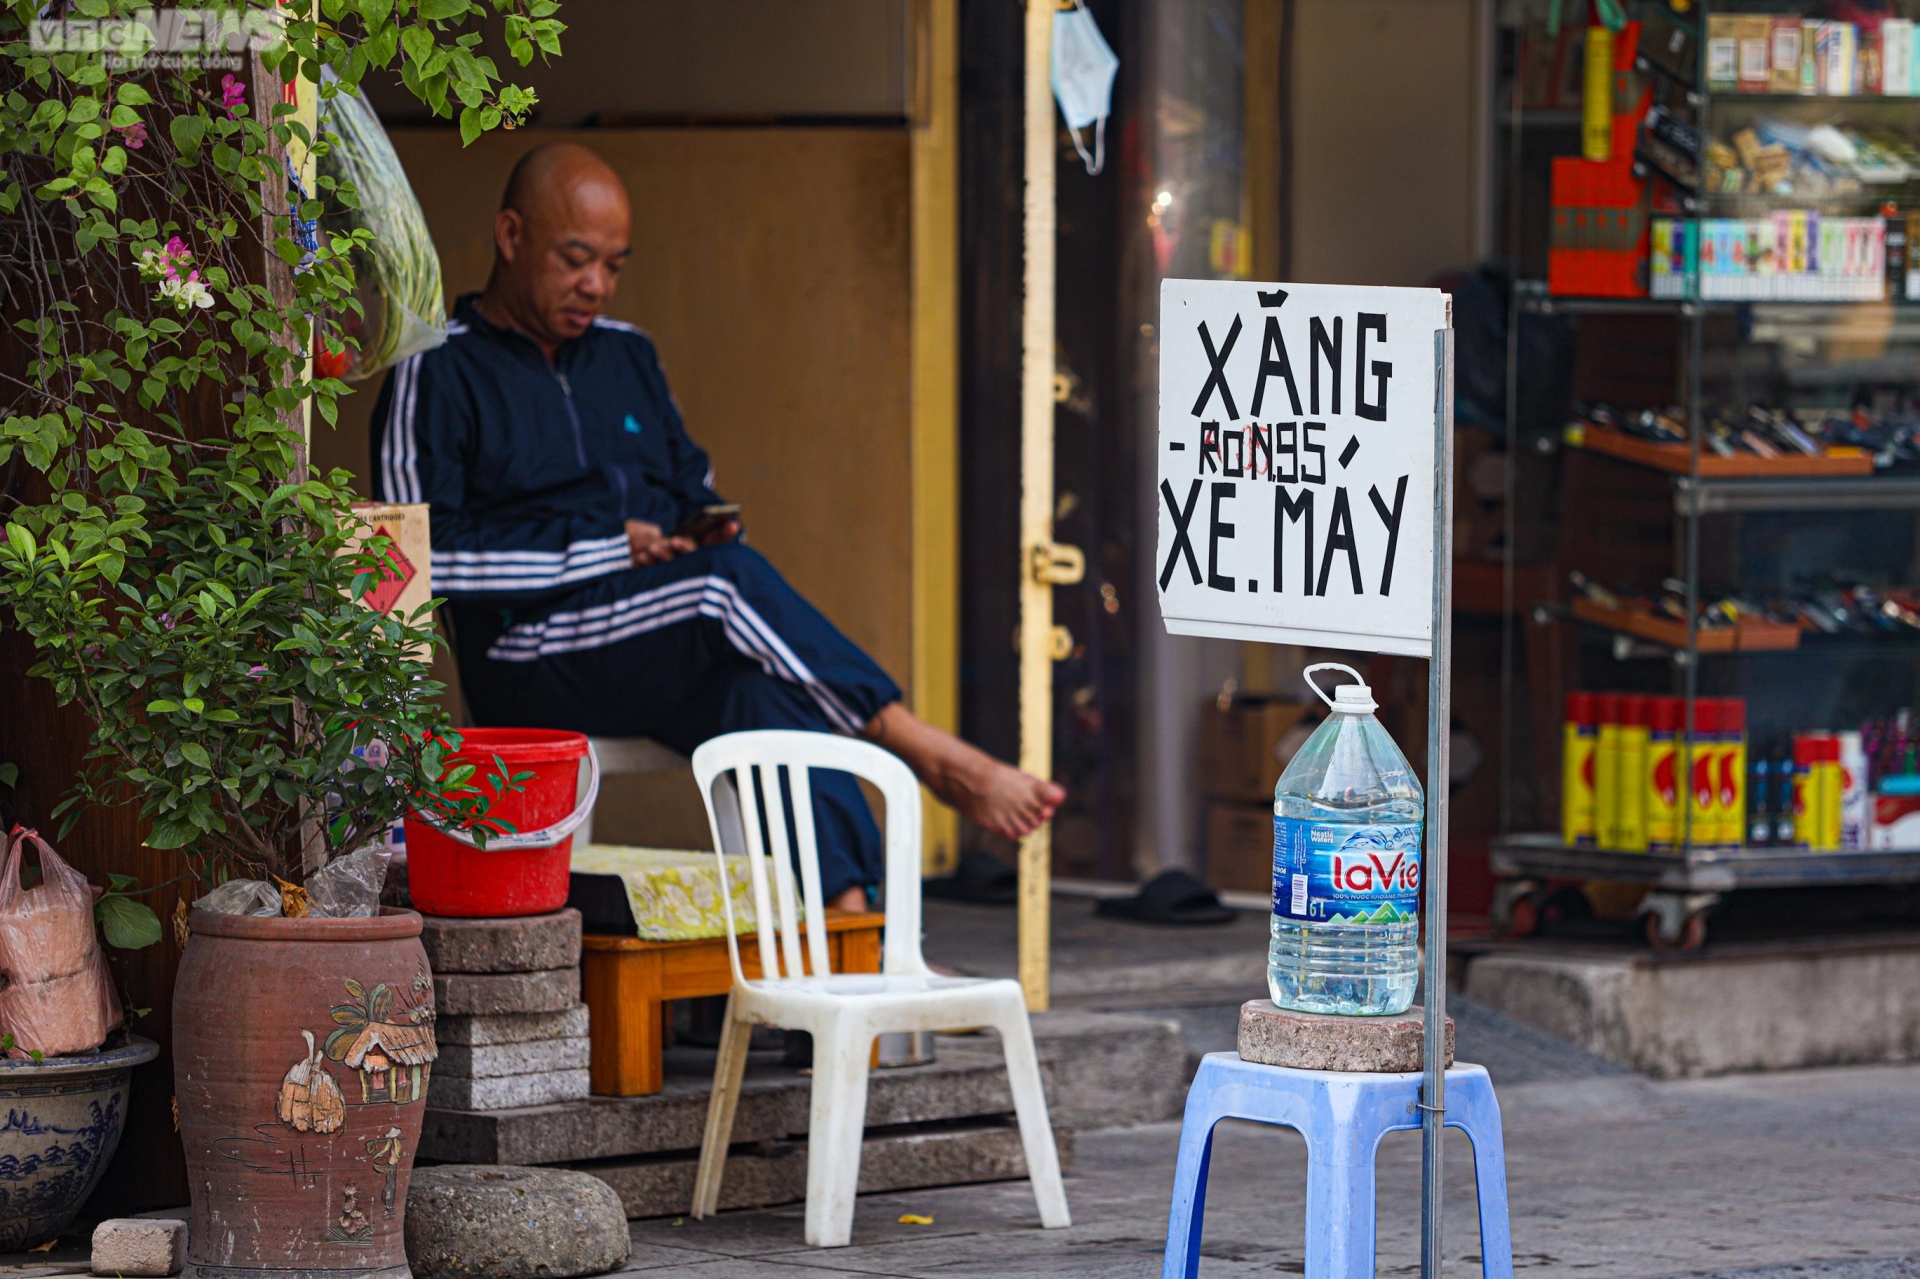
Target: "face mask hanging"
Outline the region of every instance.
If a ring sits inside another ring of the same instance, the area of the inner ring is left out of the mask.
[[[1099,174],[1104,164],[1104,131],[1111,105],[1111,92],[1119,61],[1081,0],[1076,0],[1074,7],[1054,12],[1051,52],[1051,87],[1078,153],[1089,175]],[[1094,129],[1094,150],[1090,156],[1082,140],[1081,131],[1091,125]]]

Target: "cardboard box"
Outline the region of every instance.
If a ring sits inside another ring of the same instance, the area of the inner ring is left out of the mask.
[[[425,504],[401,504],[355,503],[352,509],[363,523],[363,530],[351,545],[356,550],[367,537],[383,536],[393,540],[387,554],[386,573],[365,603],[379,611],[408,618],[431,599],[429,507]]]
[[[1282,767],[1274,751],[1282,736],[1305,717],[1310,709],[1304,703],[1267,696],[1241,695],[1223,708],[1218,701],[1210,701],[1204,710],[1200,738],[1199,766],[1201,794],[1216,798],[1269,804]]]
[[[1270,894],[1272,887],[1272,862],[1274,832],[1271,798],[1263,804],[1215,799],[1208,801],[1206,827],[1207,885],[1217,891],[1234,891]]]

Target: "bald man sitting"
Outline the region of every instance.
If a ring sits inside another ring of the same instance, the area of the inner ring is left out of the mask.
[[[650,737],[685,753],[721,732],[782,727],[859,735],[898,753],[935,794],[985,829],[1017,839],[1049,819],[1064,794],[1055,784],[1022,773],[914,717],[886,673],[785,582],[765,558],[739,541],[740,526],[717,494],[706,454],[688,438],[651,341],[635,327],[603,316],[631,254],[629,200],[616,174],[587,148],[565,143],[538,146],[516,164],[494,224],[496,256],[485,291],[458,300],[446,345],[403,361],[386,379],[374,412],[375,494],[384,501],[430,503],[434,592],[449,599],[463,689],[478,723]],[[824,893],[833,905],[859,910],[883,871],[880,835],[855,781],[844,773],[812,774]]]

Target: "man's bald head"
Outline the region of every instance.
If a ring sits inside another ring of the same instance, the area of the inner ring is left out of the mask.
[[[557,196],[564,198],[581,186],[594,188],[597,192],[616,193],[623,202],[627,196],[618,175],[595,152],[574,142],[556,141],[540,144],[529,150],[517,161],[508,178],[500,208],[516,210],[530,217]]]
[[[509,176],[495,224],[496,261],[482,301],[484,311],[500,312],[510,325],[535,339],[551,358],[561,343],[583,334],[611,300],[619,271],[630,254],[630,205],[623,185],[613,169],[588,148],[567,141],[539,144],[520,158]]]

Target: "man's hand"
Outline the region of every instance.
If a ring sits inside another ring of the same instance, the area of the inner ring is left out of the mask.
[[[702,547],[717,545],[734,540],[740,534],[742,526],[737,519],[729,518],[718,522],[704,526],[691,526],[685,529],[677,536],[683,540],[691,537]]]
[[[639,520],[627,520],[625,525],[633,564],[638,568],[664,563],[679,555],[696,550],[696,543],[688,537],[677,535],[669,536],[656,524]]]

